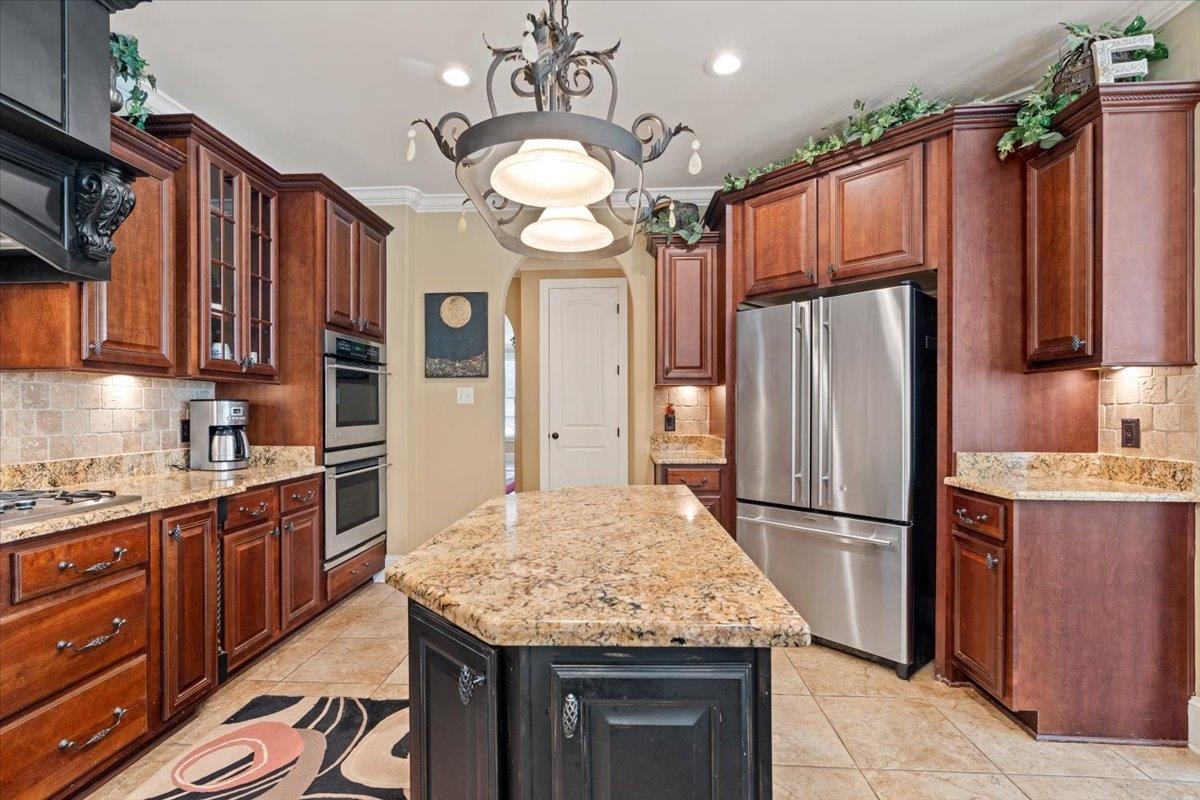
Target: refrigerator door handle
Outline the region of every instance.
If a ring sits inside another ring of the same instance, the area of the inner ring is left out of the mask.
[[[821,298],[818,302],[820,319],[819,324],[819,336],[816,356],[817,360],[818,402],[817,417],[818,445],[817,449],[818,497],[817,507],[827,508],[829,504],[830,480],[830,459],[832,444],[831,415],[831,371],[829,366],[830,344],[830,304],[827,299]]]
[[[792,462],[793,480],[791,494],[793,504],[807,502],[806,492],[803,484],[807,481],[807,444],[804,440],[804,425],[806,421],[807,364],[805,355],[808,351],[810,338],[809,307],[807,303],[794,303],[793,308],[794,337],[792,360],[793,379],[791,405],[792,443]]]
[[[784,529],[791,530],[826,538],[855,541],[892,549],[894,545],[892,541],[870,537],[847,534],[827,532],[801,526],[792,525],[776,521],[744,516],[738,516],[736,520],[754,524],[762,524]]]

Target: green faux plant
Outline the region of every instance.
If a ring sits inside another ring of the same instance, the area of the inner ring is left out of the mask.
[[[677,234],[688,245],[696,245],[705,231],[698,212],[693,205],[680,206],[674,217],[674,225],[671,220],[672,212],[669,206],[660,208],[657,212],[651,211],[640,223],[642,232],[648,235],[655,234],[666,234],[668,245]],[[663,201],[671,199],[663,195],[653,199],[650,205],[651,210]]]
[[[855,100],[853,106],[854,114],[848,117],[843,129],[820,139],[810,136],[805,144],[795,150],[790,158],[747,170],[742,176],[727,175],[724,180],[724,191],[736,191],[744,188],[766,173],[803,161],[811,165],[820,156],[840,149],[852,143],[866,145],[881,138],[886,131],[905,123],[943,112],[951,107],[950,103],[941,99],[926,99],[919,87],[912,84],[906,94],[879,108],[868,111],[863,101]]]
[[[1103,22],[1095,32],[1088,25],[1080,23],[1062,23],[1068,34],[1064,44],[1065,50],[1058,60],[1049,66],[1033,90],[1021,100],[1014,127],[1005,132],[997,142],[997,153],[1002,160],[1015,151],[1037,144],[1044,149],[1050,149],[1065,137],[1050,127],[1055,115],[1080,96],[1071,92],[1059,94],[1055,92],[1055,80],[1063,70],[1071,67],[1079,60],[1090,54],[1092,43],[1096,41],[1159,32],[1146,30],[1146,21],[1142,15],[1138,15],[1122,29],[1110,22]],[[1152,62],[1165,59],[1170,55],[1166,45],[1157,41],[1152,49],[1130,52],[1130,60],[1145,59]]]
[[[125,110],[128,120],[138,128],[143,129],[149,113],[144,102],[148,99],[147,84],[152,88],[156,87],[156,77],[147,71],[148,64],[139,52],[139,43],[137,37],[116,33],[110,33],[110,50],[116,77],[127,80],[131,84],[126,102]]]

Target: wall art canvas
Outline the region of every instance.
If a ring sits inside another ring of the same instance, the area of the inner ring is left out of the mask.
[[[488,376],[488,296],[486,292],[465,292],[461,293],[425,293],[425,377],[430,378],[479,378]]]

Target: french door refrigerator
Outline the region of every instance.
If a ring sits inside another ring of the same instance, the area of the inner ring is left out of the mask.
[[[810,624],[815,638],[893,666],[905,678],[932,657],[935,479],[936,310],[934,300],[913,285],[904,285],[737,312],[738,371],[736,401],[737,537],[740,545]]]

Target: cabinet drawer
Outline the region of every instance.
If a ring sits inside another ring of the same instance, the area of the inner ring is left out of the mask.
[[[145,571],[126,572],[117,582],[0,618],[0,645],[6,656],[0,660],[0,719],[9,716],[121,660],[145,650],[147,641],[146,617],[148,603]]]
[[[281,513],[285,515],[297,510],[315,505],[319,501],[322,476],[317,475],[310,478],[296,481],[282,485],[280,489],[281,505]]]
[[[89,533],[50,545],[17,551],[12,554],[12,603],[18,603],[87,581],[144,564],[147,559],[149,536],[149,518],[144,517],[131,521],[126,520],[94,529]]]
[[[69,787],[92,769],[147,734],[147,665],[145,656],[139,656],[0,728],[0,795],[9,800],[41,800]]]
[[[278,502],[276,488],[272,486],[267,488],[252,490],[230,498],[228,505],[227,517],[223,527],[225,531],[235,530],[259,522],[264,522],[278,516]]]
[[[381,543],[327,571],[326,575],[327,599],[333,600],[365,582],[384,567],[384,560],[386,553],[386,545]]]
[[[665,471],[665,484],[676,485],[685,485],[698,494],[718,494],[721,490],[721,470],[720,466],[704,467],[699,466],[695,467],[668,467]]]
[[[955,492],[952,496],[951,510],[954,524],[966,529],[980,533],[1003,542],[1006,537],[1006,522],[1005,507],[1001,502],[976,496],[968,495]]]

